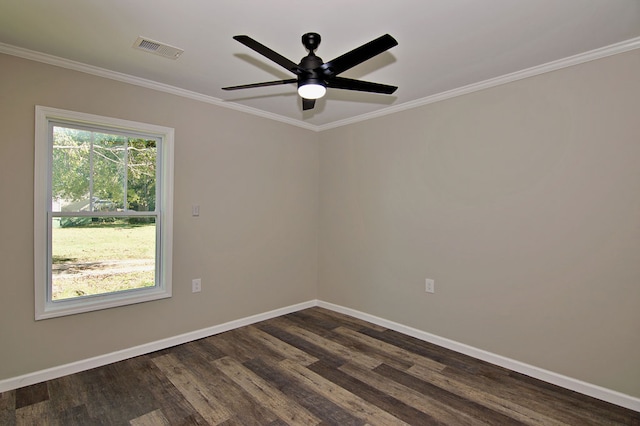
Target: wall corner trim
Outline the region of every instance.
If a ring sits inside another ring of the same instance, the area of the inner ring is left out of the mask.
[[[640,412],[640,399],[623,393],[585,382],[499,355],[417,329],[356,310],[316,299],[296,304],[183,334],[87,359],[30,373],[16,377],[0,380],[0,393],[87,370],[182,344],[280,316],[317,306],[369,322],[416,338],[511,370],[525,375],[617,405]]]
[[[125,349],[74,362],[37,371],[8,379],[0,380],[0,393],[49,380],[99,367],[116,362],[197,340],[269,319],[312,307],[317,306],[317,300],[312,300],[235,320],[209,327]]]
[[[317,306],[363,320],[419,339],[490,363],[573,391],[623,407],[640,412],[640,399],[629,395],[579,380],[499,355],[439,336],[401,324],[349,308],[323,301],[318,301]]]

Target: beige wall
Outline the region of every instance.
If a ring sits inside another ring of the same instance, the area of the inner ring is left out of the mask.
[[[640,398],[640,225],[640,79],[640,50],[615,56],[362,123],[317,133],[183,98],[0,54],[0,202],[3,208],[0,223],[0,380],[169,337],[316,298],[355,309]],[[36,104],[164,125],[176,128],[174,219],[174,297],[167,300],[36,322],[33,318],[33,154],[34,108]],[[190,279],[203,278],[203,293],[190,293]],[[436,294],[424,294],[425,277],[436,279]],[[192,219],[189,207],[201,204],[201,217]]]
[[[591,383],[640,398],[640,52],[636,50],[385,117],[323,132],[320,147],[320,227],[319,298]],[[436,294],[425,294],[424,278],[435,278]]]
[[[154,341],[317,298],[318,152],[317,133],[215,106],[118,82],[0,54],[0,202],[2,209],[0,220],[0,380]],[[36,104],[175,127],[175,150],[173,298],[61,318],[34,321],[33,282],[33,200],[34,108]],[[191,294],[191,278],[202,278],[203,293]],[[191,204],[201,205],[200,218],[191,217]]]

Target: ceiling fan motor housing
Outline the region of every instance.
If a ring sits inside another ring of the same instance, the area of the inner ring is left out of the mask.
[[[323,63],[322,59],[311,52],[310,51],[309,55],[301,59],[299,67],[305,71],[299,75],[298,82],[298,87],[308,84],[317,84],[321,85],[326,86],[323,76],[316,71]]]
[[[321,41],[321,36],[317,33],[309,32],[311,33],[305,33],[302,37],[302,42],[306,49],[312,52],[317,49]]]

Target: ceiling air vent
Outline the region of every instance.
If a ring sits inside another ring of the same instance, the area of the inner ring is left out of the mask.
[[[156,41],[143,37],[139,37],[136,41],[133,46],[134,48],[161,56],[171,59],[177,59],[185,50],[172,46]]]

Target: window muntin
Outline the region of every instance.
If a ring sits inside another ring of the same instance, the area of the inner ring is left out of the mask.
[[[157,126],[43,107],[36,107],[36,176],[35,201],[36,319],[40,319],[168,297],[171,293],[171,239],[173,129]]]

